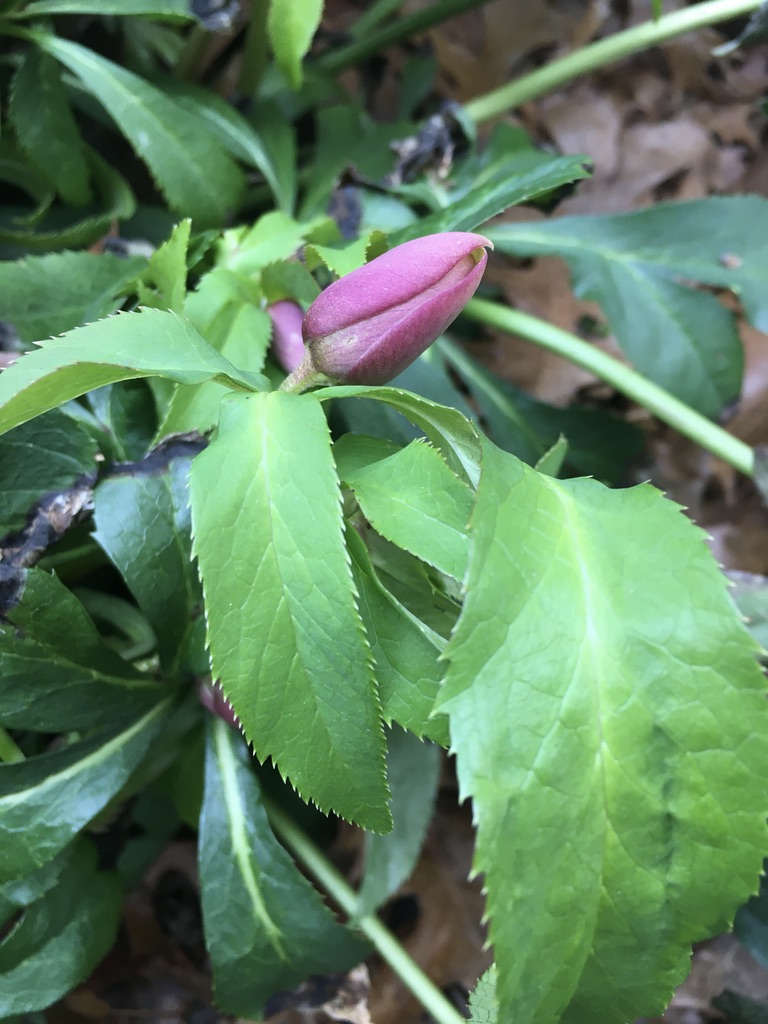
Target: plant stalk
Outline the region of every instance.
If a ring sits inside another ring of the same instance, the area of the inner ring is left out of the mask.
[[[407,16],[398,18],[376,31],[345,46],[320,57],[314,64],[314,69],[327,74],[334,74],[353,66],[391,45],[486,2],[486,0],[437,0],[430,5],[418,10]]]
[[[605,381],[690,439],[746,475],[752,476],[755,468],[753,449],[665,390],[610,355],[574,335],[531,315],[483,299],[472,299],[463,311],[477,321],[523,337],[567,359]]]
[[[481,123],[563,86],[575,78],[681,34],[752,12],[760,6],[761,0],[707,0],[615,34],[588,45],[466,104],[464,110],[477,123]]]
[[[358,897],[345,880],[289,817],[271,802],[267,808],[270,821],[276,833],[308,871],[350,917],[354,917],[356,927],[363,932],[383,958],[438,1024],[466,1024],[465,1018],[451,1005],[443,994],[413,960],[397,940],[373,914],[357,917]]]

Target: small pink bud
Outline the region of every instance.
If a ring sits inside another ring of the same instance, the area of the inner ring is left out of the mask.
[[[209,683],[201,681],[198,686],[198,696],[201,703],[209,712],[221,718],[228,724],[235,727],[240,727],[239,720],[223,692],[219,683]]]
[[[268,307],[267,311],[272,321],[273,327],[271,349],[279,365],[288,373],[292,373],[301,363],[305,355],[305,349],[302,332],[303,311],[299,305],[289,300],[281,300]]]
[[[330,285],[313,303],[304,318],[303,331],[307,354],[300,368],[286,381],[287,389],[298,389],[320,381],[370,385],[384,384],[404,370],[449,326],[476,291],[487,263],[486,248],[493,244],[481,234],[450,232],[419,238],[402,244]]]

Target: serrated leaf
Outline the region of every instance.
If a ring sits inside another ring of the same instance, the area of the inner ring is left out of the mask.
[[[176,664],[202,610],[202,597],[196,570],[192,563],[188,485],[191,458],[173,458],[163,471],[116,473],[101,481],[94,492],[95,538],[117,568],[157,636],[161,665],[170,672]]]
[[[400,603],[380,581],[363,542],[355,532],[349,529],[347,539],[358,596],[358,604],[374,660],[374,670],[384,718],[389,722],[395,722],[418,736],[428,738],[447,747],[449,742],[447,717],[440,715],[431,718],[446,665],[439,660],[446,642]]]
[[[732,289],[742,301],[748,317],[760,331],[768,329],[768,306],[763,285],[768,268],[764,242],[768,228],[768,202],[756,196],[737,196],[658,205],[650,209],[612,216],[566,217],[540,223],[489,228],[489,236],[501,252],[525,256],[554,253],[569,262],[576,292],[600,303],[619,342],[636,367],[707,415],[718,415],[724,404],[738,395],[744,354],[731,316],[713,297],[679,283],[688,280]]]
[[[457,478],[437,451],[429,445],[416,441],[399,451],[366,466],[356,468],[344,460],[338,461],[340,477],[351,487],[366,518],[378,533],[444,573],[460,581],[464,578],[469,551],[468,524],[473,502],[473,493],[468,485]]]
[[[96,853],[91,843],[79,842],[65,863],[57,885],[26,909],[0,945],[0,970],[4,983],[0,992],[0,1014],[4,1019],[13,1014],[22,1014],[42,1009],[50,1005],[85,979],[114,942],[120,917],[121,893],[115,876],[98,871]]]
[[[201,815],[198,851],[202,906],[206,943],[211,957],[217,1005],[224,1011],[253,1019],[261,1017],[265,1000],[278,991],[290,989],[311,975],[347,969],[364,958],[368,948],[335,920],[318,893],[302,875],[273,834],[263,806],[260,787],[250,767],[246,744],[218,718],[210,723],[206,753],[205,793]]]
[[[27,571],[21,602],[7,613],[7,620],[0,628],[0,721],[7,727],[54,732],[78,729],[103,728],[146,712],[156,704],[162,693],[159,687],[121,658],[101,640],[92,621],[79,601],[56,577],[37,568]]]
[[[496,968],[493,964],[480,978],[475,989],[470,996],[470,1007],[471,1015],[470,1024],[498,1024],[499,1018],[499,1008],[496,996],[497,976]]]
[[[230,270],[234,270],[243,275],[250,275],[279,260],[291,258],[303,246],[307,236],[311,235],[313,227],[327,223],[327,218],[323,217],[309,223],[300,222],[279,211],[272,211],[260,217],[252,227],[245,229],[236,229],[225,233],[220,244],[222,264]]]
[[[315,33],[319,25],[323,9],[323,0],[291,0],[290,4],[279,0],[271,0],[267,22],[270,38],[277,63],[286,76],[293,89],[298,90],[302,83],[302,59],[308,51]]]
[[[219,680],[260,760],[270,756],[306,799],[377,831],[389,828],[384,767],[384,747],[369,651],[355,602],[348,556],[343,539],[339,484],[334,470],[329,432],[320,404],[312,397],[273,392],[253,396],[253,400],[224,402],[218,436],[193,464],[191,478],[194,549],[201,571],[214,676]],[[305,500],[311,494],[311,515]]]
[[[583,157],[556,157],[536,151],[525,151],[511,155],[501,166],[494,166],[486,180],[481,180],[461,198],[441,209],[394,233],[389,242],[394,246],[408,240],[429,234],[447,231],[472,231],[509,207],[525,202],[562,185],[585,178],[589,173]]]
[[[95,470],[98,447],[90,431],[71,417],[60,411],[51,411],[33,425],[25,424],[8,433],[0,446],[0,536],[19,529],[24,525],[28,513],[46,492],[67,490],[81,476]]]
[[[365,837],[365,871],[359,894],[356,914],[358,918],[375,912],[410,876],[418,859],[433,813],[439,779],[441,756],[439,747],[422,741],[412,734],[396,727],[389,730],[387,748],[387,776],[392,795],[393,831],[385,836],[367,833]]]
[[[75,42],[35,31],[34,41],[69,69],[104,107],[147,166],[172,207],[193,218],[198,226],[220,226],[237,207],[243,187],[242,174],[220,146],[212,142],[203,117],[190,111],[144,79]]]
[[[187,266],[187,254],[189,246],[191,223],[190,219],[185,219],[175,226],[169,238],[154,252],[142,277],[138,292],[139,300],[143,306],[169,310],[183,315],[186,292]]]
[[[168,701],[163,701],[128,725],[20,762],[0,765],[0,883],[22,876],[56,856],[122,789],[161,730],[168,710]]]
[[[102,318],[116,311],[121,304],[121,293],[147,264],[143,257],[120,258],[109,253],[65,252],[0,264],[0,319],[12,323],[23,342],[31,343]]]
[[[448,408],[398,388],[390,387],[339,386],[325,388],[317,392],[315,397],[322,402],[332,399],[358,397],[386,403],[422,429],[430,440],[440,451],[451,469],[461,478],[465,479],[474,486],[479,478],[480,443],[478,434],[471,422],[455,409]]]
[[[561,482],[540,475],[486,442],[473,524],[473,548],[463,611],[446,653],[451,662],[437,707],[449,714],[462,794],[472,798],[478,830],[476,869],[484,872],[499,979],[500,1019],[525,1024],[585,1024],[598,1018],[612,1024],[660,1012],[674,987],[687,971],[691,942],[725,929],[735,909],[753,889],[765,847],[766,715],[763,678],[755,660],[755,645],[742,626],[700,531],[649,485],[613,492],[590,480]]]
[[[116,381],[156,375],[184,384],[194,384],[213,379],[237,389],[251,389],[263,382],[258,376],[244,374],[206,343],[190,323],[170,312],[147,310],[125,313],[82,327],[44,343],[39,348],[25,354],[0,374],[0,434],[91,390]]]
[[[61,77],[61,69],[52,58],[35,50],[30,50],[24,56],[13,77],[8,112],[18,142],[36,166],[46,177],[64,202],[76,206],[82,206],[91,199],[90,174],[79,129],[73,115]]]

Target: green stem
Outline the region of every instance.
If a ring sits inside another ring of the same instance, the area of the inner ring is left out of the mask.
[[[391,45],[486,2],[486,0],[438,0],[429,6],[418,10],[407,16],[399,18],[363,39],[357,39],[348,45],[333,51],[319,58],[314,67],[323,73],[334,74],[355,65]]]
[[[605,352],[575,336],[536,317],[482,299],[472,299],[465,309],[465,313],[480,322],[523,337],[567,359],[605,381],[680,432],[744,474],[751,476],[754,471],[754,453],[751,447],[735,437],[651,381]]]
[[[360,15],[349,31],[350,37],[357,39],[373,30],[388,17],[396,13],[403,4],[405,0],[377,0]]]
[[[246,32],[246,36],[238,82],[238,91],[242,96],[250,98],[254,96],[264,73],[267,64],[268,54],[268,43],[267,20],[268,4],[263,2],[251,3],[250,18]]]
[[[268,810],[270,821],[279,837],[308,871],[334,899],[347,915],[355,918],[355,926],[363,932],[383,958],[438,1024],[466,1024],[465,1018],[452,1006],[441,992],[412,959],[402,946],[374,915],[357,916],[358,899],[356,894],[344,879],[289,817],[277,807],[270,803]]]
[[[477,123],[481,123],[562,86],[575,78],[681,34],[749,13],[759,7],[761,0],[708,0],[629,29],[586,46],[466,104],[465,111]]]
[[[16,762],[25,760],[25,756],[21,750],[5,729],[0,728],[0,762],[7,763]]]
[[[174,76],[183,80],[191,78],[197,70],[202,55],[205,51],[209,41],[209,34],[200,24],[195,24],[188,34],[181,54],[173,71]]]

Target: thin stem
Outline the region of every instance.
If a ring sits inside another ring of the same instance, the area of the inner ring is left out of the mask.
[[[378,24],[394,13],[403,5],[404,0],[377,0],[370,7],[361,14],[349,31],[350,36],[355,39],[375,29]]]
[[[485,300],[472,299],[463,312],[479,321],[525,338],[548,350],[560,355],[605,381],[680,432],[749,477],[754,473],[754,453],[751,447],[735,437],[654,383],[608,354],[572,334],[535,317]]]
[[[374,915],[356,916],[358,908],[358,897],[344,879],[288,816],[272,803],[267,808],[271,823],[280,838],[309,872],[323,887],[349,916],[355,918],[355,923],[421,1004],[432,1016],[437,1024],[467,1024],[465,1020],[408,954],[402,946]]]
[[[486,0],[438,0],[429,6],[415,11],[410,15],[399,18],[363,39],[358,39],[346,46],[320,57],[313,67],[324,73],[333,74],[355,65],[391,45],[486,2]]]
[[[669,14],[595,42],[468,103],[465,107],[466,113],[477,123],[481,123],[562,86],[577,77],[683,33],[749,13],[759,7],[761,0],[709,0]]]
[[[250,98],[254,96],[264,73],[268,60],[267,3],[256,2],[251,4],[250,17],[247,28],[238,81],[238,90],[241,95]]]
[[[209,43],[209,34],[200,24],[195,24],[190,31],[186,38],[182,52],[173,71],[174,76],[183,80],[191,78],[198,66],[201,57]]]
[[[7,763],[16,762],[25,760],[25,756],[21,750],[5,729],[0,728],[0,762]]]

